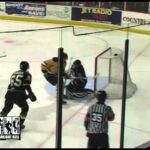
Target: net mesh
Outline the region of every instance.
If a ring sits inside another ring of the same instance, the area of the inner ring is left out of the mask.
[[[108,99],[121,99],[122,97],[123,79],[123,52],[121,49],[115,48],[109,48],[98,56],[96,57],[95,66],[95,74],[99,75],[98,76],[95,82],[95,91],[101,90],[105,90],[106,91],[108,95]],[[137,89],[136,84],[133,83],[130,76],[129,71],[127,71],[127,82],[126,97],[128,98],[132,96],[135,92]]]

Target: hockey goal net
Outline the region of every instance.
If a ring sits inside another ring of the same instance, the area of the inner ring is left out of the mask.
[[[113,48],[108,48],[100,54],[95,58],[95,75],[96,77],[94,83],[94,91],[103,90],[105,90],[106,91],[108,95],[108,99],[121,99],[122,97],[123,76],[123,52],[121,49]],[[127,73],[127,82],[126,97],[128,98],[132,96],[138,88],[136,86],[132,81],[128,70]]]

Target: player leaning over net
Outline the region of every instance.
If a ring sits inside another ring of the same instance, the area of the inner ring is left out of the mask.
[[[69,84],[65,87],[65,89],[66,95],[65,93],[64,98],[69,99],[91,99],[93,97],[94,93],[94,91],[90,89],[85,88],[86,84],[87,84],[87,80],[88,80],[86,75],[85,70],[80,60],[78,59],[74,61],[71,67],[68,75],[67,76],[70,80]]]
[[[53,57],[52,59],[46,60],[41,64],[41,70],[45,78],[51,85],[55,86],[57,85],[58,73],[58,57]],[[68,56],[65,52],[63,55],[63,70],[65,76],[65,69],[67,64]],[[63,100],[63,104],[66,104],[66,101]]]
[[[24,122],[27,116],[27,114],[29,110],[29,106],[27,100],[29,97],[32,102],[36,101],[36,97],[33,92],[31,86],[32,79],[32,75],[30,74],[28,70],[29,68],[29,63],[26,61],[22,61],[20,64],[20,70],[17,71],[13,73],[10,79],[10,83],[8,86],[7,92],[5,96],[5,102],[4,107],[1,112],[0,115],[0,116],[4,117],[8,115],[8,114],[12,109],[14,104],[21,108],[20,119],[20,127],[21,129],[25,128]],[[25,93],[27,92],[28,94]]]

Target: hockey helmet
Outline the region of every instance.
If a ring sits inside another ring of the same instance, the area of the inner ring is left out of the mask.
[[[68,57],[67,53],[63,53],[63,57],[64,59],[68,59]]]
[[[107,93],[105,91],[101,90],[99,90],[98,92],[97,90],[96,97],[99,103],[104,103],[104,101],[105,101],[107,97]]]
[[[23,71],[27,71],[28,68],[29,70],[29,63],[26,61],[21,61],[20,64],[20,69]]]
[[[77,59],[77,60],[74,61],[73,64],[79,66],[77,65],[81,65],[81,61]]]

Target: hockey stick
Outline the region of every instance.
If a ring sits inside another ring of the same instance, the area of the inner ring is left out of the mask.
[[[70,57],[69,65],[66,73],[69,74],[70,74],[70,70],[73,58],[74,57]],[[67,82],[67,78],[65,78],[63,84],[63,93],[64,95],[65,91],[64,92],[65,88]]]
[[[81,77],[71,77],[67,79],[89,79],[89,78],[93,79],[98,77],[100,75],[98,74],[94,76]]]
[[[0,58],[5,57],[7,56],[5,52],[4,51],[2,55],[0,55]]]
[[[70,70],[73,58],[74,57],[70,57],[69,65],[66,73],[69,74],[70,74]],[[67,79],[65,78],[64,85],[65,87],[67,80]]]

